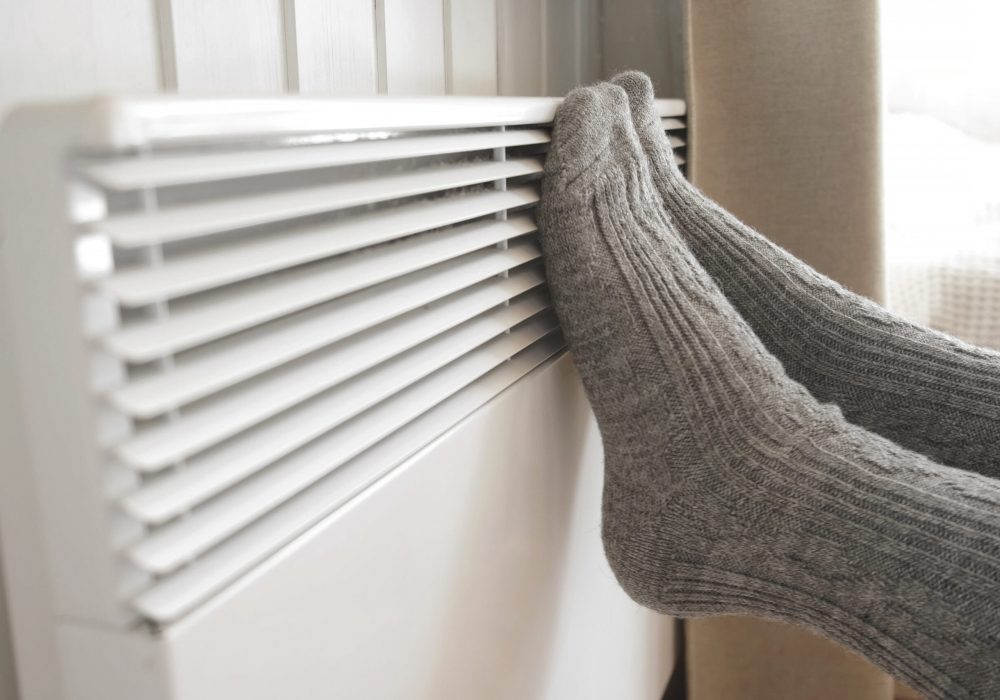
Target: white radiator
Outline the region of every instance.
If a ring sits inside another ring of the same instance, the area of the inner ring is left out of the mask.
[[[2,531],[20,680],[27,697],[122,699],[146,698],[397,697],[434,697],[441,690],[483,686],[519,651],[491,646],[491,637],[478,633],[443,660],[464,667],[428,678],[427,661],[402,669],[398,657],[418,659],[448,631],[448,611],[404,601],[382,588],[387,571],[424,598],[448,601],[470,595],[477,571],[443,582],[455,590],[427,590],[420,563],[472,561],[445,541],[477,518],[453,521],[438,537],[410,542],[408,532],[434,525],[407,519],[408,499],[365,527],[359,524],[398,497],[384,487],[388,477],[426,491],[421,518],[480,507],[452,476],[431,490],[434,469],[494,470],[490,479],[519,479],[519,464],[537,459],[533,472],[600,451],[569,365],[546,291],[533,212],[556,99],[503,98],[206,100],[161,99],[96,101],[16,110],[0,134],[3,378]],[[531,563],[550,543],[503,552],[518,524],[499,523],[481,543],[503,561]],[[683,148],[683,103],[662,100],[660,110],[675,147]],[[420,634],[394,631],[396,654],[386,655],[379,621],[391,618]],[[345,548],[313,556],[305,574],[292,560],[333,541]],[[492,410],[525,415],[536,425],[509,430]],[[521,697],[532,686],[521,684],[479,697]],[[573,419],[552,436],[546,421],[563,410]],[[492,612],[502,618],[538,615],[539,611],[516,608]],[[306,623],[336,614],[324,635]],[[540,501],[529,506],[542,514],[554,506]],[[374,674],[379,658],[392,666]]]

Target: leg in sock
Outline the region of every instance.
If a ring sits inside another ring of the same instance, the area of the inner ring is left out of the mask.
[[[895,316],[873,302],[844,289],[739,221],[691,185],[677,167],[656,113],[650,81],[643,73],[627,72],[611,81],[628,92],[633,123],[645,151],[654,183],[680,235],[729,300],[792,378],[801,383],[819,400],[839,404],[847,419],[939,462],[1000,478],[1000,354],[968,345]]]
[[[547,160],[541,214],[542,245],[555,306],[600,426],[606,458],[602,526],[606,555],[620,583],[636,601],[662,612],[679,616],[738,614],[775,618],[806,625],[853,649],[933,698],[997,698],[1000,690],[1000,482],[941,465],[845,421],[837,407],[819,403],[771,356],[675,233],[649,176],[622,89],[607,84],[570,93],[557,115],[552,149]]]

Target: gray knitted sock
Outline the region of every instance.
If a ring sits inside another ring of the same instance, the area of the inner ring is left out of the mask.
[[[1000,355],[902,320],[871,301],[850,292],[751,229],[691,185],[678,169],[655,111],[652,85],[644,73],[626,72],[611,80],[628,92],[632,119],[647,157],[654,182],[680,234],[696,257],[772,354],[780,360],[791,377],[805,385],[819,401],[838,403],[848,420],[940,462],[1000,478]]]
[[[650,178],[622,89],[608,84],[572,91],[559,110],[545,172],[541,213],[542,242],[552,298],[600,427],[606,454],[602,531],[606,555],[621,585],[635,600],[658,611],[679,616],[742,614],[780,619],[808,626],[860,653],[933,698],[1000,698],[1000,482],[941,465],[847,422],[835,406],[820,404],[769,354],[674,231]]]

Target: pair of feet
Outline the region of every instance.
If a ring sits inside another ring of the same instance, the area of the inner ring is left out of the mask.
[[[672,615],[744,614],[776,618],[809,626],[865,655],[931,697],[1000,697],[1000,483],[986,476],[1000,476],[1000,357],[904,322],[828,280],[745,226],[689,185],[677,168],[655,112],[648,78],[629,72],[599,86],[578,89],[568,96],[558,112],[544,179],[541,213],[542,244],[553,301],[601,429],[606,459],[602,530],[607,557],[622,586],[640,603]]]

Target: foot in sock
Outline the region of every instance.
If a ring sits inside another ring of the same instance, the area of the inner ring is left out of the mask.
[[[546,163],[540,219],[545,262],[554,303],[600,427],[605,450],[602,532],[607,557],[621,585],[635,600],[658,611],[679,616],[742,614],[780,619],[807,626],[859,652],[932,698],[1000,698],[1000,482],[938,464],[845,421],[838,408],[820,403],[786,375],[676,234],[651,181],[622,89],[608,84],[571,92],[557,114],[552,147]]]
[[[1000,478],[1000,354],[967,345],[899,318],[869,300],[849,292],[751,229],[691,185],[676,166],[653,102],[652,84],[643,73],[627,72],[611,80],[628,93],[633,124],[639,136],[656,187],[681,237],[729,300],[792,378],[801,383],[819,400],[839,404],[847,419],[939,462]]]

